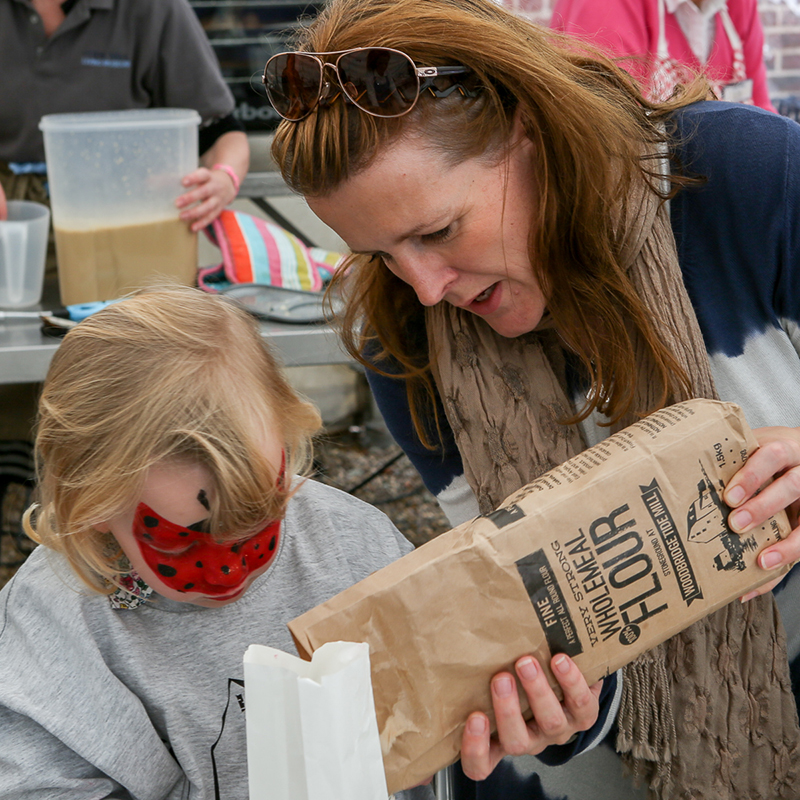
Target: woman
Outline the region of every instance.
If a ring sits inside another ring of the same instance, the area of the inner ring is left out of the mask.
[[[351,247],[350,267],[335,278],[348,299],[342,334],[351,353],[368,365],[373,392],[392,432],[455,523],[497,506],[511,491],[638,416],[687,396],[718,396],[740,403],[759,434],[761,447],[725,490],[733,529],[742,532],[784,507],[797,527],[800,451],[797,246],[794,241],[800,193],[800,129],[788,120],[743,106],[701,101],[708,87],[701,81],[667,104],[652,104],[611,60],[480,0],[334,0],[304,34],[300,52],[273,57],[264,72],[269,98],[286,120],[277,131],[272,151],[286,179]],[[485,779],[505,753],[541,753],[558,759],[598,743],[616,721],[616,746],[659,797],[792,797],[800,743],[781,628],[769,592],[746,604],[732,604],[590,690],[566,657],[560,662],[570,677],[563,702],[516,670],[535,713],[528,726],[521,718],[512,676],[503,672],[491,683],[499,735],[490,739],[487,717],[474,713],[466,726],[462,749],[463,771],[472,778]],[[371,99],[376,48],[392,49],[387,67],[397,90]],[[800,557],[800,529],[759,555],[763,567]],[[784,621],[791,636],[798,627],[788,601]]]
[[[763,53],[764,35],[756,0],[615,0],[606,0],[602,4],[589,0],[556,0],[551,22],[552,28],[587,38],[623,59],[624,66],[642,78],[652,99],[665,99],[671,95],[675,87],[701,70],[705,73],[719,98],[727,101],[751,103],[772,111],[776,111],[769,97]]]

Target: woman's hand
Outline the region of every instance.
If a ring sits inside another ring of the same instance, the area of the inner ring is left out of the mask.
[[[191,189],[176,199],[176,206],[181,209],[180,218],[189,223],[192,232],[199,231],[211,223],[237,195],[237,190],[231,177],[224,170],[201,167],[183,178],[182,185]]]
[[[538,754],[550,745],[566,743],[576,732],[589,729],[596,722],[599,711],[599,698],[602,681],[590,687],[573,661],[566,655],[558,654],[551,661],[551,668],[563,690],[564,702],[558,700],[537,660],[531,656],[524,656],[515,663],[515,670],[533,713],[532,719],[526,723],[522,715],[515,679],[511,673],[504,672],[494,676],[490,685],[497,728],[496,736],[490,737],[489,717],[477,711],[468,718],[462,740],[461,760],[464,773],[473,780],[482,780],[489,776],[501,759],[507,755]]]
[[[800,429],[784,427],[767,427],[754,430],[760,446],[730,481],[723,493],[723,501],[733,508],[728,519],[730,527],[736,532],[744,534],[761,525],[770,517],[781,510],[786,510],[793,531],[783,540],[759,553],[758,562],[762,569],[773,569],[782,564],[790,564],[800,559],[800,449]],[[782,576],[743,596],[742,600],[748,600],[770,590],[782,580]],[[767,481],[774,478],[773,482],[760,491]]]
[[[247,135],[242,131],[228,131],[220,136],[200,158],[202,166],[183,178],[182,184],[190,189],[176,200],[176,206],[181,209],[180,218],[189,223],[191,231],[197,232],[211,223],[236,198],[238,189],[231,175],[224,169],[214,169],[214,165],[227,165],[241,181],[248,172],[250,153]]]

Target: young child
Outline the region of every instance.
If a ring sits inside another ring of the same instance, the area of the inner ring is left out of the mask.
[[[28,533],[41,544],[0,595],[0,798],[242,799],[248,797],[242,657],[247,646],[257,642],[295,653],[286,622],[412,549],[382,513],[337,490],[297,477],[308,464],[310,439],[321,423],[316,411],[293,392],[261,338],[256,322],[231,302],[186,287],[146,290],[98,312],[69,332],[55,355],[41,396],[36,440],[40,504],[25,515]],[[419,800],[433,798],[428,786],[401,794]]]

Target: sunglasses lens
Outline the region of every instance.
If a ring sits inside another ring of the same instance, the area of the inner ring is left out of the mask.
[[[300,53],[283,53],[272,57],[265,66],[264,82],[268,98],[275,109],[283,117],[290,120],[299,120],[306,116],[313,108],[318,100],[321,83],[321,64],[316,58]]]
[[[402,53],[391,49],[375,47],[343,54],[337,62],[338,71],[343,89],[356,106],[377,116],[386,117],[400,116],[408,111],[414,104],[418,95],[419,83],[414,64],[409,57]]]

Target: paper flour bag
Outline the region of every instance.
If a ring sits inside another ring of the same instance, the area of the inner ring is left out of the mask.
[[[369,642],[378,722],[390,792],[411,786],[457,758],[465,720],[472,711],[483,710],[492,718],[490,678],[527,653],[535,654],[549,675],[549,657],[558,652],[570,654],[591,684],[706,615],[788,569],[766,572],[755,565],[758,552],[790,531],[784,512],[742,537],[727,528],[728,509],[721,500],[723,487],[758,445],[738,405],[706,400],[694,400],[664,408],[574,457],[511,495],[498,510],[452,529],[289,623],[301,656],[313,653],[328,640],[345,639]]]
[[[376,719],[371,682],[368,645],[338,641],[326,644],[315,652],[311,662],[266,646],[252,645],[245,651],[244,662],[249,800],[386,800],[388,795]]]

